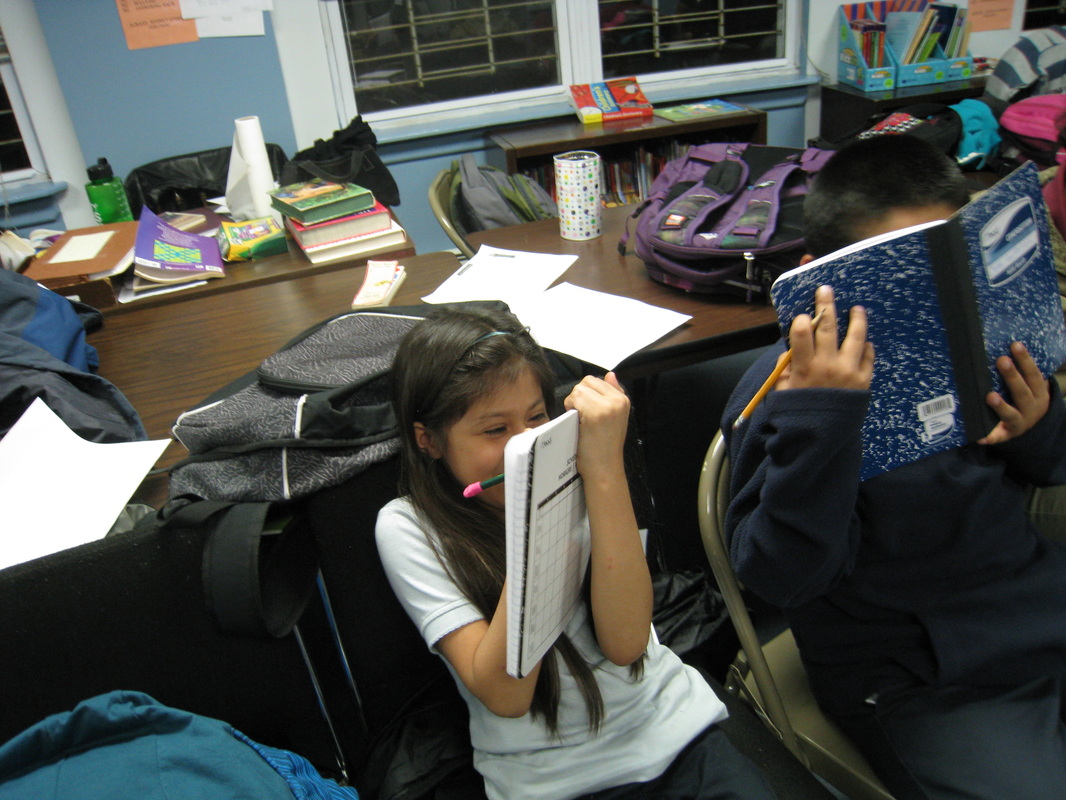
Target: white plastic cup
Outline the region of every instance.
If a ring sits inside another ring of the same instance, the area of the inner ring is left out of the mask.
[[[554,156],[555,179],[557,202],[560,218],[560,234],[563,239],[580,241],[596,238],[602,234],[601,170],[600,155],[590,151],[572,151]]]

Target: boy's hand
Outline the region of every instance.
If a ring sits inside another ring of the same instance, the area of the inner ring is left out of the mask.
[[[815,299],[815,311],[822,316],[816,330],[812,330],[812,319],[807,315],[800,315],[794,320],[790,329],[791,363],[774,387],[779,390],[795,388],[823,388],[868,389],[873,375],[874,357],[874,346],[866,340],[866,311],[860,306],[854,306],[850,309],[847,333],[838,348],[837,321],[835,303],[831,287],[823,286],[818,288]]]
[[[1050,395],[1047,383],[1024,345],[1015,341],[1010,348],[1011,356],[1002,356],[996,361],[996,365],[1007,386],[1013,405],[1009,403],[998,393],[990,392],[985,399],[1001,420],[986,437],[979,439],[977,443],[989,445],[1001,443],[1025,433],[1044,417],[1049,407]]]

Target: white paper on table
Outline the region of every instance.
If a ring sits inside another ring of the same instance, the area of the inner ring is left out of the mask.
[[[271,214],[272,207],[268,193],[275,185],[259,120],[255,115],[235,119],[235,131],[228,170],[225,199],[230,215],[238,221],[262,218]]]
[[[480,300],[501,300],[511,306],[532,295],[541,293],[564,273],[576,259],[577,255],[560,255],[508,250],[482,245],[479,251],[429,295],[422,298],[426,303],[447,303]]]
[[[608,370],[613,369],[627,357],[663,337],[692,317],[633,299],[579,287],[565,282],[535,296],[530,296],[513,304],[510,308],[524,324],[528,325],[533,336],[541,346],[565,353]]]
[[[169,444],[169,440],[157,440],[103,444],[86,441],[72,431],[41,399],[36,398],[0,442],[0,569],[105,537],[133,493]]]

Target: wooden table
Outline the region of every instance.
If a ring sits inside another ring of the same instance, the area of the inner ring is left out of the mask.
[[[177,417],[219,389],[256,368],[261,361],[311,325],[349,309],[351,298],[361,283],[365,267],[360,261],[336,266],[330,271],[303,271],[281,278],[248,282],[229,291],[200,293],[178,303],[134,305],[106,316],[103,328],[88,337],[99,353],[101,375],[116,385],[137,409],[151,438],[167,438]],[[623,378],[633,378],[770,343],[777,338],[776,318],[771,307],[729,298],[707,298],[651,282],[641,261],[632,254],[620,256],[616,247],[627,209],[609,209],[605,235],[585,243],[561,240],[555,220],[487,231],[471,239],[511,249],[578,254],[578,260],[561,278],[577,285],[631,297],[693,316],[689,322],[623,362],[617,370]],[[415,305],[460,266],[452,253],[433,253],[401,259],[408,274],[392,305]],[[157,507],[165,497],[165,476],[148,479],[136,498]],[[158,466],[169,466],[186,453],[177,442],[168,447]]]
[[[576,254],[579,258],[560,279],[579,286],[637,299],[692,316],[691,320],[659,341],[624,360],[616,371],[624,377],[638,377],[772,343],[778,338],[775,313],[770,306],[760,302],[748,303],[741,297],[712,296],[688,292],[654,282],[649,278],[644,263],[633,253],[631,242],[624,256],[618,250],[619,241],[632,207],[623,206],[604,209],[604,234],[595,239],[578,242],[561,239],[557,220],[547,220],[474,233],[467,238],[476,249],[481,243],[507,249],[560,254]]]

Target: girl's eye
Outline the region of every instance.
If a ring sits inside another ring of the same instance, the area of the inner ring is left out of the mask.
[[[492,428],[485,431],[485,434],[491,436],[496,436],[501,435],[505,433],[507,429],[505,426],[498,426]]]
[[[530,417],[530,422],[540,423],[548,420],[548,416],[546,412],[540,412]]]

